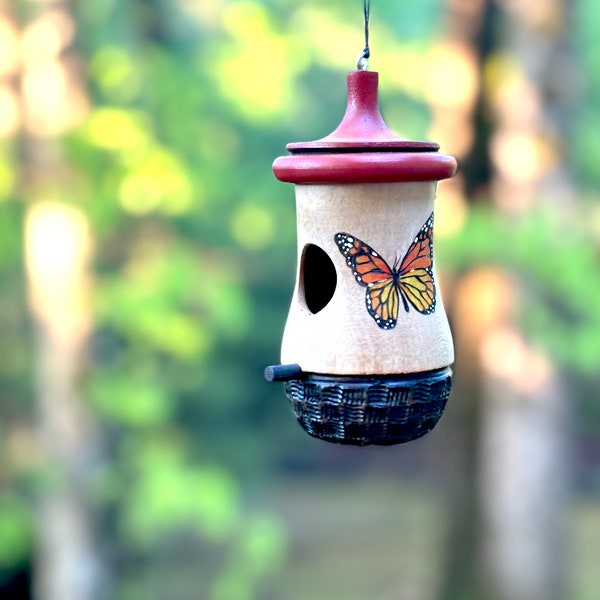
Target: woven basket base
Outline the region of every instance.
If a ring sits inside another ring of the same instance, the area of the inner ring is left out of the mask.
[[[451,388],[452,371],[449,367],[439,370],[407,375],[392,375],[377,377],[356,377],[310,374],[284,383],[285,394],[290,400],[299,423],[310,435],[329,442],[356,445],[389,445],[407,442],[425,435],[437,424],[444,410]]]

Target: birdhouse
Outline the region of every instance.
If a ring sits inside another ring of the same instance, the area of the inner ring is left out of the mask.
[[[359,69],[348,74],[348,101],[345,116],[333,133],[317,141],[288,144],[289,155],[277,158],[272,167],[277,180],[296,184],[298,264],[295,288],[282,342],[281,365],[266,367],[265,376],[270,381],[281,381],[299,422],[309,434],[327,441],[359,445],[375,444],[386,445],[410,441],[430,431],[440,418],[450,392],[453,356],[452,339],[436,276],[434,249],[434,199],[437,182],[455,174],[456,159],[438,152],[439,144],[405,139],[395,134],[385,123],[378,109],[378,73]]]

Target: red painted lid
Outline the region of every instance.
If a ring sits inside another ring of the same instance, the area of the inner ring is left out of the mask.
[[[297,183],[351,183],[441,180],[452,176],[457,168],[454,157],[437,153],[439,145],[435,143],[408,140],[399,136],[390,129],[382,118],[378,106],[378,72],[354,71],[348,74],[348,101],[345,115],[337,129],[329,135],[317,141],[291,143],[286,146],[292,155],[277,158],[273,165],[274,174],[281,181]]]

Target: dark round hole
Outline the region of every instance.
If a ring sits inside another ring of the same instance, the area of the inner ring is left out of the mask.
[[[305,248],[302,256],[301,273],[301,293],[303,293],[306,305],[311,313],[315,314],[324,309],[333,297],[337,283],[337,276],[333,262],[331,260],[324,250],[317,246],[309,243]]]

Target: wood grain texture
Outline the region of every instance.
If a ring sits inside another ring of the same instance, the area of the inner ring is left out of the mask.
[[[438,286],[436,308],[432,314],[424,315],[410,307],[407,313],[401,304],[396,327],[390,330],[381,329],[366,309],[366,288],[359,285],[334,240],[335,233],[344,232],[360,238],[379,253],[391,267],[397,259],[401,260],[420,229],[433,211],[435,182],[395,183],[370,184],[297,185],[298,268],[295,288],[282,343],[281,360],[283,364],[297,363],[306,372],[343,375],[396,374],[419,372],[442,368],[451,364],[454,358],[451,334]],[[308,243],[321,248],[333,262],[337,277],[337,285],[331,301],[316,314],[311,313],[304,300],[302,254]]]

